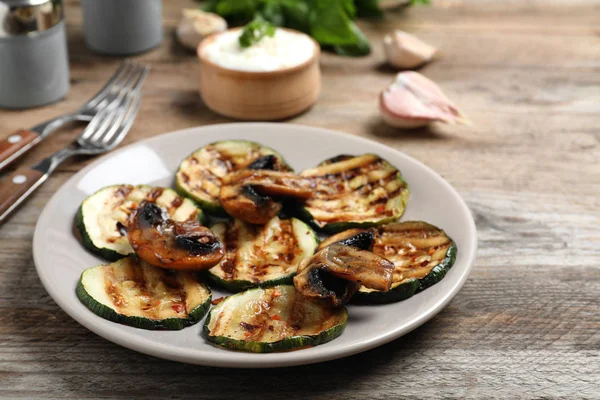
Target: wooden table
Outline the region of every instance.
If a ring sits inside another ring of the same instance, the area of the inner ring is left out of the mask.
[[[178,364],[135,353],[102,339],[73,321],[48,297],[35,272],[31,254],[31,242],[36,221],[49,196],[90,160],[79,160],[66,164],[0,231],[0,398],[124,398],[283,399],[298,397],[307,399],[490,398],[600,398],[600,1],[559,0],[441,0],[431,7],[420,7],[386,18],[383,23],[362,23],[375,46],[372,56],[355,60],[328,54],[322,57],[323,93],[316,107],[290,122],[331,128],[374,139],[405,152],[437,170],[465,197],[475,217],[479,234],[479,255],[469,281],[448,307],[424,326],[396,341],[366,353],[318,365],[272,370],[230,370]],[[442,48],[443,58],[420,71],[438,83],[475,123],[469,127],[436,125],[428,129],[400,133],[383,125],[377,113],[377,93],[393,78],[393,72],[382,64],[381,35],[393,28],[405,29]],[[196,59],[172,41],[180,8],[194,4],[189,0],[165,0],[165,41],[159,49],[135,58],[153,65],[140,113],[126,143],[182,128],[228,121],[204,108],[196,90]],[[83,45],[79,2],[68,0],[67,15],[73,86],[67,99],[49,107],[17,112],[0,111],[0,131],[7,133],[76,108],[102,85],[119,63],[119,59],[94,55]],[[70,142],[75,131],[55,134],[22,161],[30,164]]]

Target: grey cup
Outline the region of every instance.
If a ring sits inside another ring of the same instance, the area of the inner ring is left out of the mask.
[[[54,102],[66,96],[70,87],[69,80],[69,66],[64,21],[47,30],[29,35],[6,37],[0,37],[0,108],[26,108],[40,106]]]
[[[113,55],[128,55],[142,52],[152,49],[160,44],[163,36],[162,27],[162,0],[81,0],[84,24],[83,25],[85,40],[88,47],[96,52]]]

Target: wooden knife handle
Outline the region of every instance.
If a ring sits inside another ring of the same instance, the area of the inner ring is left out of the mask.
[[[30,168],[20,168],[0,181],[0,226],[4,223],[16,208],[28,198],[31,193],[45,181],[47,175],[40,171]]]
[[[34,131],[26,130],[18,130],[7,137],[0,140],[0,171],[6,166],[38,143],[41,139],[40,135]]]

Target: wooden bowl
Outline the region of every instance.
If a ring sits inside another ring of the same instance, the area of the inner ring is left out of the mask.
[[[277,120],[291,117],[300,113],[311,107],[316,101],[320,92],[321,83],[320,78],[321,74],[319,63],[320,48],[317,42],[311,38],[315,46],[314,54],[309,60],[297,66],[271,71],[244,71],[231,69],[220,66],[209,60],[203,55],[205,47],[212,43],[219,34],[204,39],[199,46],[197,52],[200,62],[200,95],[207,106],[215,112],[231,118],[247,120]],[[242,28],[235,28],[231,30],[237,30]]]

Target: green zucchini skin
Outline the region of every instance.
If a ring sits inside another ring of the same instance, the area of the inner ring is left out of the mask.
[[[230,254],[227,248],[230,244],[224,235],[228,230],[235,229],[239,231],[248,233],[256,230],[255,234],[245,238],[242,244],[248,241],[257,241],[257,247],[254,254],[260,251],[269,252],[268,246],[274,242],[266,242],[264,237],[273,237],[280,234],[277,230],[275,235],[265,233],[273,226],[277,228],[287,225],[292,228],[296,241],[296,248],[301,239],[303,243],[303,254],[307,257],[312,255],[317,247],[319,242],[318,236],[310,226],[295,218],[283,219],[276,217],[263,227],[256,227],[238,220],[222,225],[220,229],[215,232],[225,246],[226,253],[219,265],[207,271],[203,271],[203,277],[212,284],[232,292],[238,292],[257,287],[265,288],[280,285],[293,285],[293,278],[296,274],[296,267],[285,275],[269,279],[254,276],[247,279],[227,279],[218,275],[223,273],[221,265],[228,262]],[[245,259],[236,250],[234,258],[236,263],[235,274],[240,275],[239,267],[251,262]],[[268,269],[268,265],[259,264],[261,260],[252,260],[253,263],[258,261],[254,270]],[[303,257],[300,253],[290,263],[295,265],[300,262]],[[214,224],[211,229],[215,228]]]
[[[315,334],[300,334],[291,336],[287,336],[279,340],[270,342],[245,340],[237,339],[231,336],[219,335],[212,335],[210,326],[212,319],[224,307],[235,298],[241,296],[247,296],[256,292],[273,290],[290,291],[295,294],[295,290],[293,286],[283,285],[265,289],[257,288],[233,295],[225,299],[211,310],[203,326],[203,334],[206,340],[226,349],[257,353],[267,353],[296,350],[303,348],[319,345],[330,341],[340,336],[343,332],[347,323],[348,315],[347,310],[343,307],[330,311],[337,314],[333,317],[338,321],[334,325]],[[320,307],[303,298],[303,302],[309,303],[314,307]],[[234,331],[239,329],[238,325],[231,327]]]
[[[111,262],[118,260],[126,256],[107,248],[100,248],[94,245],[93,241],[88,233],[84,222],[82,206],[80,205],[77,212],[76,219],[76,226],[80,234],[83,246],[90,251]]]
[[[387,200],[386,206],[394,199],[398,202],[391,211],[391,215],[383,215],[374,216],[365,220],[360,219],[335,222],[330,222],[318,221],[310,211],[311,205],[316,203],[318,199],[312,199],[304,203],[296,203],[296,216],[310,224],[315,229],[327,234],[333,234],[341,232],[345,230],[357,228],[362,229],[379,226],[395,221],[403,215],[407,205],[410,191],[407,183],[400,172],[387,161],[374,154],[365,154],[360,156],[340,155],[321,162],[316,168],[304,171],[299,174],[302,176],[320,176],[318,175],[312,175],[320,168],[347,161],[354,158],[359,159],[365,157],[375,157],[372,163],[378,163],[379,166],[390,171],[394,170],[398,173],[396,178],[402,189],[394,197]],[[378,205],[369,204],[372,210],[378,208]],[[348,195],[352,195],[352,193],[341,193],[341,198]],[[359,212],[357,210],[357,215],[362,214],[364,210]],[[330,182],[324,186],[332,185]],[[385,214],[387,214],[387,207]]]
[[[439,282],[443,279],[449,270],[451,269],[455,262],[457,253],[457,248],[456,243],[452,240],[451,245],[446,254],[446,258],[442,262],[432,269],[430,273],[423,278],[419,280],[419,286],[416,292],[418,293]]]
[[[148,318],[140,316],[125,315],[117,312],[108,306],[103,304],[98,301],[89,293],[84,284],[84,274],[88,271],[84,269],[76,287],[76,294],[80,301],[92,312],[102,318],[118,323],[142,329],[151,330],[180,330],[197,323],[204,318],[210,307],[212,295],[209,288],[205,286],[208,293],[206,299],[189,312],[187,318],[166,318],[158,320]],[[115,261],[114,265],[118,265],[131,262],[138,266],[140,262],[135,256]],[[148,266],[152,268],[157,267]]]
[[[194,201],[205,213],[215,217],[222,218],[230,217],[226,212],[220,205],[217,199],[217,202],[213,202],[204,200],[194,195],[184,187],[182,185],[180,181],[176,179],[175,184],[175,190],[178,194],[182,196],[190,199]]]
[[[388,292],[380,292],[376,291],[370,292],[366,292],[358,291],[352,298],[350,302],[356,304],[384,304],[402,301],[411,297],[416,294],[420,286],[420,280],[412,278],[393,288]]]
[[[125,254],[108,247],[101,247],[96,245],[92,236],[89,232],[84,217],[84,207],[87,202],[94,201],[95,197],[105,191],[117,188],[126,187],[132,190],[143,190],[149,192],[153,190],[160,190],[171,195],[175,198],[181,199],[181,204],[186,206],[196,214],[196,219],[201,223],[205,223],[205,214],[191,200],[180,197],[172,189],[164,188],[157,188],[147,185],[142,185],[136,186],[122,184],[124,185],[114,185],[105,187],[99,190],[84,200],[78,209],[75,218],[75,225],[80,235],[83,246],[93,253],[109,261],[113,262],[123,258],[133,253],[133,249],[129,249]],[[180,208],[176,206],[176,211]]]
[[[244,160],[238,165],[232,165],[227,172],[233,172],[246,167],[249,163],[257,158],[268,155],[274,155],[279,158],[285,169],[288,169],[291,173],[293,170],[285,160],[282,155],[273,149],[255,142],[244,140],[225,140],[211,143],[204,146],[194,151],[181,162],[176,173],[175,180],[175,190],[183,196],[193,200],[207,213],[216,217],[228,217],[228,215],[219,203],[218,196],[218,192],[212,193],[212,198],[207,194],[203,197],[198,194],[185,180],[184,175],[191,173],[190,168],[191,160],[194,159],[207,149],[231,145],[243,147],[244,146],[253,151],[255,158]]]
[[[215,337],[210,337],[210,331],[207,327],[211,317],[210,313],[203,328],[204,337],[211,342],[226,349],[244,351],[254,353],[269,353],[295,350],[308,347],[312,347],[332,341],[341,335],[345,329],[345,325],[339,325],[322,332],[321,334],[315,337],[307,336],[293,336],[274,343],[250,342],[228,338],[223,336]]]

